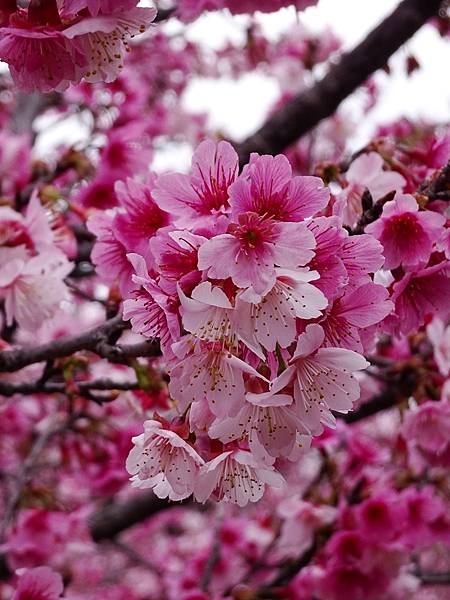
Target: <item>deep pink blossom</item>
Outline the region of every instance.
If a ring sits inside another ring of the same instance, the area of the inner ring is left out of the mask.
[[[399,266],[412,267],[426,264],[430,256],[435,241],[441,236],[445,219],[442,215],[429,211],[420,211],[416,199],[411,195],[397,194],[393,200],[385,204],[380,218],[365,228],[366,233],[370,233],[383,244],[385,260],[384,267],[389,270]]]
[[[315,284],[325,295],[330,300],[340,295],[342,289],[348,280],[348,273],[340,254],[346,240],[346,233],[340,225],[336,217],[318,217],[307,222],[307,227],[313,234],[316,240],[315,255],[309,264],[310,268],[315,270],[321,275]]]
[[[221,141],[216,145],[210,140],[206,140],[199,145],[193,155],[192,162],[192,172],[190,176],[182,174],[168,174],[159,176],[153,195],[156,201],[163,210],[180,217],[192,219],[201,215],[213,215],[224,211],[229,206],[229,194],[228,189],[236,178],[238,169],[238,156],[229,142]]]
[[[396,495],[387,491],[387,492],[375,494],[360,504],[356,510],[357,520],[359,529],[366,538],[373,541],[381,540],[387,542],[395,538],[398,534],[402,532],[405,526],[406,516],[406,512],[402,502]]]
[[[366,328],[382,321],[393,310],[393,304],[389,299],[388,291],[384,287],[371,283],[367,283],[344,294],[334,302],[331,308],[327,311],[324,319],[320,322],[325,332],[325,345],[345,348],[359,352],[364,350],[360,334],[360,329]]]
[[[426,316],[431,315],[442,317],[446,316],[450,300],[450,279],[447,273],[448,266],[446,262],[442,262],[433,266],[422,269],[407,272],[402,279],[393,285],[393,293],[391,297],[395,305],[395,314],[398,318],[398,328],[400,332],[408,333],[416,329],[423,323]]]
[[[127,250],[122,242],[118,239],[114,225],[116,213],[112,211],[106,211],[102,212],[98,212],[88,219],[87,225],[89,230],[96,236],[96,242],[92,251],[91,256],[92,260],[96,266],[98,274],[108,282],[112,283],[117,281],[123,293],[129,292],[134,286],[131,278],[132,274],[132,267],[127,257]]]
[[[116,183],[115,189],[120,205],[125,212],[117,212],[112,225],[116,238],[123,244],[127,251],[140,254],[150,262],[151,254],[149,244],[150,239],[156,234],[158,230],[168,225],[170,221],[169,215],[158,207],[152,197],[151,192],[153,179],[147,184],[141,184],[129,178],[126,183],[120,181]]]
[[[290,163],[284,155],[270,156],[260,156],[252,153],[249,164],[244,168],[243,173],[230,188],[230,202],[234,219],[238,220],[240,213],[253,212],[263,217],[268,217],[279,221],[296,222],[312,216],[325,207],[329,199],[329,192],[319,177],[293,177]]]
[[[340,251],[339,256],[345,266],[349,279],[349,283],[353,286],[361,285],[370,281],[369,274],[377,272],[384,265],[383,247],[378,241],[368,234],[353,236],[348,236],[344,242]]]
[[[2,29],[0,44],[0,59],[8,63],[13,78],[17,85],[25,91],[39,90],[46,92],[53,90],[61,91],[67,88],[71,81],[79,81],[81,72],[87,68],[87,60],[79,43],[69,41],[62,32],[51,28],[47,29],[33,28],[19,26]]]
[[[63,91],[72,82],[78,83],[83,77],[91,82],[113,81],[123,67],[123,59],[130,39],[146,30],[155,17],[156,8],[136,8],[136,2],[100,3],[95,1],[83,2],[68,2],[57,7],[56,0],[46,0],[46,2],[32,2],[26,10],[19,9],[10,16],[8,25],[3,23],[0,45],[0,58],[9,64],[12,76],[19,88],[29,91],[34,90],[49,91],[54,90]],[[81,14],[86,5],[91,9],[93,16]],[[100,9],[112,11],[107,13]]]
[[[165,292],[149,275],[147,265],[143,257],[136,254],[129,254],[127,258],[134,271],[131,278],[135,287],[124,302],[124,318],[130,320],[134,331],[150,338],[159,338],[163,351],[169,351],[171,343],[178,339],[180,332],[179,318],[176,309],[176,300]]]

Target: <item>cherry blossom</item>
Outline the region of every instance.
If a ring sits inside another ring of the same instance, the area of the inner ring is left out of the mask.
[[[393,293],[391,297],[395,305],[395,313],[399,318],[398,328],[403,332],[414,330],[423,323],[425,316],[430,315],[441,316],[445,314],[450,300],[450,283],[446,274],[447,264],[443,262],[429,267],[407,272],[402,279],[393,285]]]
[[[227,142],[221,141],[216,147],[211,140],[206,140],[197,147],[192,159],[192,174],[188,176],[183,174],[171,174],[163,175],[158,178],[157,185],[153,195],[156,201],[162,209],[184,218],[189,217],[194,218],[200,215],[217,214],[228,208],[229,203],[228,188],[237,176],[238,160],[237,154],[231,145]]]
[[[181,500],[189,496],[193,492],[196,475],[200,465],[204,462],[194,449],[175,432],[163,427],[159,421],[149,420],[144,423],[144,433],[132,439],[135,446],[128,456],[126,467],[132,478],[133,486],[138,487],[152,488],[157,496],[161,498],[168,497],[172,500]]]
[[[0,252],[0,294],[4,298],[7,323],[11,325],[14,319],[25,329],[32,330],[40,325],[43,320],[53,317],[58,311],[62,300],[68,297],[68,291],[64,283],[64,277],[71,271],[72,266],[62,254],[45,252],[28,260],[19,250],[10,252],[4,247]]]
[[[220,500],[232,502],[242,507],[251,502],[256,502],[262,497],[266,483],[278,488],[284,484],[281,475],[263,463],[259,464],[251,453],[240,450],[228,451],[221,454],[201,467],[195,488],[195,496],[198,502],[203,502],[213,494]]]
[[[274,286],[276,277],[275,267],[293,268],[304,265],[312,258],[315,244],[313,236],[302,223],[282,223],[260,217],[255,213],[241,213],[237,223],[230,224],[227,233],[216,236],[203,244],[199,250],[198,269],[205,270],[211,279],[224,279],[231,277],[236,286],[244,288],[250,287],[258,294],[265,294]]]
[[[346,174],[346,178],[349,184],[344,190],[336,206],[342,213],[343,223],[353,226],[362,214],[362,206],[361,201],[362,195],[365,189],[369,191],[374,201],[376,201],[382,198],[392,191],[401,192],[402,189],[406,182],[404,178],[400,173],[393,171],[383,170],[383,158],[377,152],[369,152],[357,157],[351,164]]]
[[[420,211],[416,200],[410,195],[397,194],[394,199],[384,205],[381,218],[365,228],[366,232],[371,234],[383,244],[385,260],[384,267],[389,270],[400,266],[413,267],[427,262],[432,250],[434,240],[440,237],[445,220],[442,215],[428,211]]]
[[[305,332],[298,337],[297,346],[288,368],[281,376],[285,381],[294,378],[294,397],[297,403],[298,413],[305,425],[313,432],[320,432],[323,424],[333,427],[336,423],[331,411],[347,412],[352,408],[353,402],[359,398],[359,385],[353,373],[368,366],[367,361],[360,355],[350,350],[333,347],[329,348],[321,347],[324,341],[325,335],[324,331],[320,325],[313,324],[307,326]]]

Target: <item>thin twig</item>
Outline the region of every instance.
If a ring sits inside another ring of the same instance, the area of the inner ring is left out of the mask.
[[[68,428],[76,417],[73,414],[63,420],[59,417],[55,418],[54,422],[42,433],[36,439],[28,455],[24,461],[16,480],[16,488],[9,498],[5,508],[2,522],[0,528],[0,543],[4,538],[11,520],[18,505],[22,494],[40,457],[45,446],[52,437],[62,432]]]
[[[123,321],[121,316],[117,316],[82,334],[62,337],[50,342],[39,346],[27,348],[21,348],[0,352],[0,372],[13,372],[32,364],[70,356],[79,351],[90,351],[113,362],[126,362],[128,358],[160,356],[159,344],[155,341],[151,341],[127,345],[114,345],[108,342],[110,338],[129,328],[129,323]]]
[[[4,381],[0,381],[0,396],[10,397],[16,394],[29,395],[41,393],[47,394],[56,393],[67,393],[67,384],[64,382],[43,382],[39,381],[27,383],[13,383]],[[139,389],[139,382],[122,381],[122,382],[106,379],[99,379],[101,380],[71,382],[71,389],[78,389],[81,394],[92,390],[107,391],[125,391]]]
[[[206,592],[207,591],[215,568],[220,559],[221,549],[221,532],[223,521],[223,505],[219,505],[217,511],[216,522],[214,530],[214,534],[212,548],[205,566],[200,582],[200,589]]]

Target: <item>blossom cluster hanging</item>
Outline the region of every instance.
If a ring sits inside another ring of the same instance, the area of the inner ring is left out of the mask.
[[[173,422],[149,420],[126,465],[136,486],[152,487],[159,496],[182,500],[193,493],[202,502],[212,495],[244,505],[261,498],[265,485],[282,485],[274,463],[279,458],[295,459],[326,426],[335,427],[334,412],[348,412],[359,397],[359,384],[355,373],[369,365],[361,353],[372,346],[377,325],[393,308],[387,289],[371,280],[384,263],[382,244],[367,234],[350,236],[336,216],[325,216],[331,194],[318,177],[293,176],[287,158],[253,155],[248,166],[238,176],[238,157],[229,143],[205,141],[195,150],[191,175],[165,174],[145,184],[117,185],[117,192],[122,208],[92,217],[88,227],[99,237],[93,256],[100,273],[119,278],[124,296],[124,319],[130,319],[134,331],[160,341],[170,380],[169,390],[178,416]]]

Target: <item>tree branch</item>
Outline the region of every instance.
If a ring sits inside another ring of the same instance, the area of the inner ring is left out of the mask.
[[[160,355],[159,343],[155,341],[148,341],[131,345],[118,345],[109,343],[110,338],[129,328],[129,323],[123,321],[119,315],[80,335],[66,336],[40,346],[27,348],[21,348],[0,352],[0,372],[13,372],[32,364],[67,357],[79,351],[90,351],[113,362],[126,362],[128,358],[143,356],[156,356]]]
[[[305,552],[296,559],[286,562],[280,569],[277,575],[267,584],[261,587],[255,594],[254,598],[258,600],[280,598],[284,598],[283,590],[279,589],[285,586],[306,566],[312,561],[314,557],[326,542],[329,538],[332,532],[330,528],[324,528],[316,532],[312,544]]]
[[[352,424],[375,415],[375,414],[394,407],[400,402],[410,397],[416,389],[419,381],[419,376],[417,370],[412,365],[407,365],[397,373],[388,374],[390,378],[389,383],[381,393],[372,397],[361,405],[357,410],[345,414],[339,413],[335,413],[335,417],[342,420],[348,424]]]
[[[39,381],[27,383],[12,383],[4,381],[0,381],[0,396],[10,397],[16,394],[29,395],[40,393],[64,393],[68,390],[65,382],[43,382]],[[101,379],[101,380],[74,382],[71,385],[78,389],[81,394],[92,390],[101,391],[125,391],[139,389],[140,387],[138,382],[131,382],[127,381],[123,382],[114,381],[109,379]]]
[[[140,523],[161,510],[168,508],[173,505],[168,500],[160,499],[151,491],[144,491],[132,498],[124,501],[107,504],[94,513],[89,520],[90,531],[93,539],[97,542],[108,539],[112,539],[125,530],[136,524]]]
[[[278,154],[314,127],[323,119],[332,115],[342,101],[366,80],[374,72],[384,66],[393,53],[403,44],[429,19],[438,12],[442,0],[403,0],[395,10],[386,18],[357,46],[351,51],[342,55],[339,62],[330,68],[327,74],[311,88],[299,94],[274,113],[260,129],[236,147],[240,158],[241,167],[247,163],[252,152],[263,154]]]

